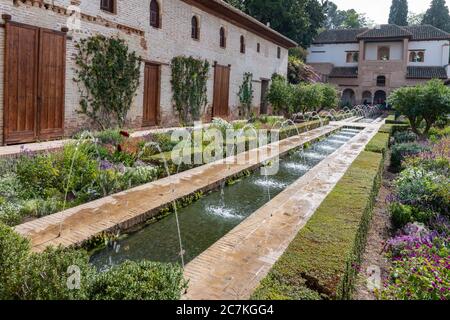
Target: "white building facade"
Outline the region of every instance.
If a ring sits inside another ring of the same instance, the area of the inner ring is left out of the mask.
[[[430,25],[403,27],[395,25],[382,25],[372,29],[329,30],[320,34],[309,48],[307,62],[320,72],[325,80],[336,85],[343,93],[342,99],[343,104],[372,104],[385,103],[387,97],[392,90],[407,85],[411,85],[435,78],[446,80],[450,77],[449,59],[450,53],[450,34]]]
[[[237,117],[239,102],[237,94],[245,73],[253,73],[254,103],[255,112],[266,112],[268,106],[262,101],[273,73],[286,75],[288,60],[288,48],[296,46],[296,43],[220,0],[0,0],[0,10],[2,17],[0,24],[0,136],[0,144],[14,144],[67,136],[88,126],[89,120],[78,113],[80,96],[77,84],[73,82],[75,65],[76,44],[79,40],[93,35],[118,36],[126,41],[130,49],[136,52],[144,61],[141,72],[140,85],[128,116],[129,126],[134,128],[178,125],[178,116],[173,108],[171,83],[171,59],[177,56],[189,56],[210,61],[211,67],[208,83],[208,104],[203,113],[203,119],[208,120],[215,116],[233,119]],[[67,21],[70,26],[79,24],[79,30],[67,30]],[[214,102],[222,104],[219,115]],[[222,94],[217,98],[217,86],[221,87]],[[220,79],[216,78],[218,69],[222,70]],[[223,94],[224,87],[228,94]]]

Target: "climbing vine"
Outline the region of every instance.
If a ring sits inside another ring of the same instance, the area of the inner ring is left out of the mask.
[[[181,124],[185,125],[192,124],[192,121],[199,120],[202,110],[207,105],[207,83],[210,66],[209,62],[205,60],[196,59],[192,57],[179,56],[173,58],[171,63],[172,69],[172,77],[171,82],[173,94],[173,99],[174,107],[178,113]]]
[[[117,126],[120,127],[124,126],[127,114],[131,107],[132,102],[139,84],[141,60],[135,52],[130,52],[128,47],[124,40],[114,37],[107,37],[100,35],[80,40],[76,45],[78,51],[75,60],[77,67],[75,70],[75,81],[78,85],[81,97],[80,104],[81,109],[77,112],[87,115],[101,130]]]
[[[253,79],[253,74],[251,73],[245,73],[243,77],[243,82],[239,89],[238,95],[240,103],[240,112],[241,116],[245,117],[249,117],[251,113],[251,110],[253,98],[253,87],[252,83]]]

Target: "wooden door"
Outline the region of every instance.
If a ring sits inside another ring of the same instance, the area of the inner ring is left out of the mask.
[[[143,126],[153,126],[157,125],[158,121],[159,106],[160,100],[160,66],[158,65],[147,63],[145,66],[144,95],[143,118]]]
[[[40,29],[40,48],[39,71],[38,111],[38,133],[39,139],[45,140],[63,136],[64,126],[65,85],[66,38],[64,33],[44,29]]]
[[[5,144],[10,144],[34,141],[37,137],[37,128],[36,124],[37,110],[37,83],[39,35],[39,29],[35,27],[22,25],[14,23],[6,23],[6,33],[4,91],[4,136]]]
[[[268,113],[267,102],[267,98],[266,100],[269,84],[269,80],[261,80],[261,99],[260,110],[260,114],[266,114]]]
[[[5,71],[4,103],[5,107],[4,116],[4,144],[13,144],[31,142],[41,139],[49,139],[62,136],[64,129],[65,54],[66,46],[66,39],[64,33],[39,28],[18,23],[8,22],[6,26]]]
[[[229,114],[229,93],[230,71],[231,67],[227,66],[216,65],[215,68],[214,86],[213,101],[213,117],[227,117]]]

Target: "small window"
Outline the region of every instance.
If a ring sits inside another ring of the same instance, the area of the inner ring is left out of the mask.
[[[348,52],[346,56],[346,62],[349,63],[357,63],[359,60],[359,52]]]
[[[260,49],[261,49],[260,43],[257,43],[257,53],[260,53]]]
[[[383,61],[389,61],[390,59],[390,48],[388,47],[379,47],[378,50],[378,60]]]
[[[222,27],[221,26],[220,33],[220,47],[225,48],[226,48],[226,40],[225,29]]]
[[[384,76],[378,76],[377,79],[377,86],[380,87],[384,87],[386,84],[386,77]]]
[[[425,52],[423,51],[411,51],[409,57],[409,62],[424,62],[424,58]]]
[[[152,27],[159,28],[161,27],[160,12],[159,4],[157,0],[152,0],[150,4],[150,24]]]
[[[192,17],[191,26],[191,37],[196,40],[199,40],[199,21],[197,17],[195,16]]]
[[[279,46],[277,49],[277,58],[280,59],[281,59],[281,49]]]
[[[245,40],[244,36],[241,36],[240,39],[240,52],[244,54],[246,49],[245,48]]]
[[[115,0],[101,0],[100,6],[101,10],[112,13],[115,13]]]

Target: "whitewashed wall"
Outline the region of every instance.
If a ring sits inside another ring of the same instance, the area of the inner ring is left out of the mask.
[[[448,64],[449,60],[449,41],[410,41],[408,49],[411,50],[425,50],[425,57],[424,62],[408,62],[408,65],[413,66],[444,66]]]
[[[359,43],[349,43],[347,44],[335,44],[313,45],[308,48],[308,52],[307,63],[331,63],[337,66],[347,67],[353,66],[357,66],[359,63],[347,63],[346,61],[347,51],[359,51]]]
[[[367,42],[369,43],[365,43],[365,59],[369,61],[374,61],[378,60],[378,48],[381,47],[390,47],[390,60],[403,60],[403,42]]]

